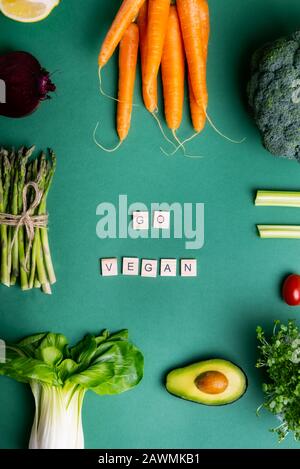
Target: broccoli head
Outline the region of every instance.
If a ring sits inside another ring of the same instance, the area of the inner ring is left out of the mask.
[[[254,118],[262,136],[264,147],[274,155],[294,159],[300,162],[300,31],[288,37],[280,39],[272,43],[267,44],[253,54],[251,66],[251,78],[248,85],[248,99],[253,112]]]

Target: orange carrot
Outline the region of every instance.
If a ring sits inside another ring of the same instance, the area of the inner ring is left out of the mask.
[[[157,97],[157,80],[154,81],[154,85],[151,91],[154,95],[149,96],[146,89],[145,78],[146,67],[147,55],[147,31],[148,9],[148,0],[146,1],[141,8],[137,19],[137,23],[139,28],[140,44],[141,67],[142,71],[142,82],[143,98],[146,108],[149,112],[153,113],[157,107],[158,98]]]
[[[209,9],[207,0],[177,0],[177,6],[179,13],[184,41],[185,48],[189,69],[190,81],[193,94],[190,91],[190,104],[193,123],[196,131],[195,135],[185,140],[183,144],[195,137],[203,128],[207,119],[214,130],[221,136],[232,143],[241,144],[246,139],[238,140],[233,140],[220,131],[215,125],[209,116],[206,111],[208,102],[208,96],[206,82],[206,73],[208,46],[210,31]],[[194,26],[189,35],[189,28],[191,24]],[[193,17],[198,19],[193,21]],[[200,49],[200,43],[202,43],[202,47]],[[198,63],[197,60],[197,53],[198,54]]]
[[[174,133],[179,127],[182,120],[184,97],[185,62],[184,50],[181,33],[179,20],[177,12],[176,5],[171,5],[167,27],[167,32],[162,57],[162,76],[164,96],[165,111],[166,121],[168,126]]]
[[[210,31],[209,8],[206,0],[200,0],[199,4],[200,6],[201,29],[203,49],[204,54],[205,68],[207,64],[208,46]],[[206,119],[206,114],[202,108],[197,104],[191,84],[190,77],[188,79],[189,86],[190,106],[191,115],[194,129],[198,134],[202,131],[205,125]]]
[[[206,115],[202,107],[200,107],[196,101],[193,90],[191,84],[190,77],[188,77],[189,95],[189,99],[191,116],[194,129],[196,133],[200,133],[203,129],[205,125],[206,119]]]
[[[99,55],[98,60],[98,64],[100,69],[106,64],[113,54],[116,48],[121,40],[123,35],[127,29],[130,24],[134,21],[139,11],[145,0],[124,0],[103,42]]]
[[[210,25],[209,8],[207,0],[200,0],[200,11],[201,25],[202,39],[204,55],[205,62],[207,62],[208,48],[209,39],[210,31]]]
[[[131,23],[127,29],[120,43],[119,60],[119,88],[118,95],[117,118],[117,132],[121,141],[123,141],[127,136],[130,128],[132,108],[137,61],[139,40],[139,32],[138,27],[135,23]]]
[[[161,61],[164,43],[167,29],[170,5],[170,0],[149,0],[148,13],[147,44],[147,57],[145,75],[144,80],[147,94],[151,105],[150,107],[155,109],[156,105],[153,100],[155,85]]]
[[[203,0],[177,0],[177,6],[181,27],[184,44],[188,65],[191,83],[196,101],[200,107],[202,107],[206,113],[208,98],[206,80],[206,60],[203,43],[202,34],[201,13],[203,5]]]
[[[96,135],[99,123],[97,125],[94,131],[94,141],[103,151],[112,152],[118,149],[127,136],[130,128],[133,102],[134,87],[135,81],[139,42],[139,32],[138,27],[135,23],[131,23],[125,32],[120,42],[119,51],[119,76],[117,114],[116,121],[117,131],[119,138],[119,143],[113,148],[106,148],[96,139]]]

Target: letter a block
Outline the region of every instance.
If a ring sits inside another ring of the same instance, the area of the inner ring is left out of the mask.
[[[176,276],[177,266],[177,259],[161,259],[160,266],[160,275],[163,276],[171,276],[175,277]]]

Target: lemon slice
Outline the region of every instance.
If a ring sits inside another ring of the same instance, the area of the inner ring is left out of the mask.
[[[60,0],[0,0],[0,9],[4,15],[16,21],[28,23],[40,21],[46,18],[50,14],[54,7],[55,7],[59,4]]]

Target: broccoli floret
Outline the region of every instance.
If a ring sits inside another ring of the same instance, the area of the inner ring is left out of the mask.
[[[272,43],[267,44],[254,53],[251,64],[251,78],[248,84],[248,99],[253,112],[256,123],[261,133],[264,145],[273,155],[294,159],[300,162],[300,30],[289,37],[279,39]]]

